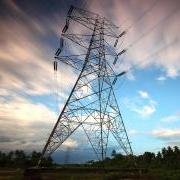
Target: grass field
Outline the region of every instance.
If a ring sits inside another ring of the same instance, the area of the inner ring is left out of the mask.
[[[1,169],[0,172],[0,180],[18,180],[23,179],[24,174],[24,170],[20,169]]]
[[[126,170],[111,169],[105,170],[94,168],[60,168],[58,169],[40,169],[42,170],[33,169],[26,171],[25,171],[21,169],[1,169],[0,172],[0,180],[22,180],[20,179],[29,180],[36,180],[40,179],[47,180],[120,180],[118,179],[131,180],[139,179],[146,180],[159,180],[163,179],[168,180],[179,180],[180,178],[180,170],[163,171],[161,170],[152,170],[146,171],[130,170],[124,169]]]

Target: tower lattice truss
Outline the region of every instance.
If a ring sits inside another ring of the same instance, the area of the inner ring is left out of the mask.
[[[123,71],[118,74],[113,70],[120,55],[124,53],[126,50],[122,50],[118,53],[116,53],[115,48],[125,32],[108,20],[106,18],[94,13],[71,6],[68,12],[65,25],[62,31],[60,42],[60,46],[55,55],[54,69],[57,70],[57,62],[62,62],[72,67],[76,73],[78,71],[78,77],[66,102],[52,131],[42,152],[42,156],[50,155],[60,146],[80,127],[82,128],[99,160],[103,160],[106,156],[108,144],[109,134],[113,136],[117,142],[121,150],[128,155],[132,154],[132,150],[118,105],[113,88],[119,76],[121,76],[126,73]],[[73,55],[68,51],[64,51],[65,41],[71,41],[75,45],[77,52],[81,49],[84,49],[85,53]],[[79,32],[73,33],[69,30],[73,29],[76,30],[76,23],[88,30],[87,31],[79,30]],[[112,46],[107,42],[106,38],[110,39],[114,46]]]

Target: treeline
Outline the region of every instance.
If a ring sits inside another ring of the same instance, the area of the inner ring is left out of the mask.
[[[23,151],[21,150],[17,150],[15,151],[11,151],[7,153],[1,152],[0,150],[0,167],[6,167],[19,168],[23,168],[37,166],[38,161],[41,155],[41,153],[34,151],[28,155]],[[53,165],[53,161],[52,161],[51,157],[47,157],[49,158],[43,158],[42,161],[42,166],[49,167]]]
[[[103,162],[101,161],[89,161],[88,163],[79,165],[72,165],[70,166],[97,167],[101,167],[103,166],[109,168],[107,167],[114,168],[137,168],[168,169],[180,169],[180,149],[176,146],[172,148],[170,147],[164,148],[156,154],[151,152],[145,152],[144,154],[136,156],[134,155],[124,156],[126,155],[118,154],[114,149],[112,152],[111,158],[106,158]],[[27,155],[24,151],[20,150],[15,150],[17,151],[13,151],[6,153],[4,153],[0,151],[0,167],[24,168],[36,166],[41,155],[41,153],[34,151],[31,154]],[[41,166],[46,167],[50,167],[55,166],[58,164],[54,164],[52,159],[53,158],[49,157],[47,158],[43,158],[41,164]]]
[[[142,155],[136,156],[135,155],[131,156],[125,156],[121,154],[117,154],[115,150],[113,150],[112,154],[112,158],[107,158],[102,162],[95,162],[93,161],[89,162],[91,165],[96,167],[99,166],[111,167],[124,168],[130,168],[134,167],[141,168],[153,168],[180,169],[180,149],[176,146],[172,148],[170,147],[164,148],[156,154],[151,152],[146,152]]]

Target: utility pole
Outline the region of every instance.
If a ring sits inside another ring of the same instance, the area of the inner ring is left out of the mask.
[[[117,54],[109,45],[105,40],[105,37],[115,38],[115,42],[114,46],[116,46],[124,31],[119,32],[119,28],[110,21],[100,15],[71,6],[68,12],[65,25],[62,31],[60,42],[60,46],[56,53],[54,66],[54,70],[57,70],[57,62],[65,63],[73,68],[79,73],[78,77],[64,106],[54,127],[46,143],[42,152],[42,156],[37,165],[40,165],[42,157],[50,155],[60,146],[81,126],[98,159],[101,160],[105,160],[109,137],[110,132],[119,144],[119,148],[127,155],[132,154],[132,150],[118,105],[113,89],[118,77],[122,76],[126,72],[115,73],[107,59],[107,56],[115,57],[115,61],[114,66],[116,63],[120,53]],[[85,56],[79,55],[62,55],[64,44],[64,39],[69,40],[78,45],[86,50]],[[92,33],[91,35],[77,34],[79,33],[73,34],[69,32],[70,24],[73,21],[89,29]],[[90,37],[88,41],[83,38]]]

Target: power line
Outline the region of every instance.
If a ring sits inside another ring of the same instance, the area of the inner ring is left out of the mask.
[[[141,16],[136,20],[136,23],[139,23],[144,17],[145,16],[151,11],[152,11],[152,10],[157,4],[160,0],[155,0],[152,4],[147,10],[143,12]],[[132,29],[134,25],[135,24],[130,24],[132,25],[129,25],[126,31],[130,31],[130,29]]]
[[[87,6],[87,1],[85,0],[83,0],[83,5],[84,3],[83,8]]]
[[[129,68],[128,71],[135,69],[138,65],[142,65],[141,66],[145,64],[147,62],[145,60],[149,59],[157,55],[161,52],[162,52],[166,49],[174,44],[178,43],[179,41],[180,43],[180,40],[179,39],[175,39],[175,40],[169,43],[162,47],[158,50],[152,53],[148,56],[142,59],[140,62],[143,62],[139,64],[136,64],[132,67]]]
[[[133,46],[137,44],[137,42],[138,42],[142,39],[149,35],[149,34],[153,32],[153,29],[154,31],[157,27],[168,19],[175,15],[179,10],[179,6],[175,8],[168,14],[168,15],[161,19],[158,23],[153,26],[147,31],[144,33],[139,37],[131,43],[128,45],[127,46],[125,49],[131,50]],[[126,55],[128,54],[126,50],[125,56],[128,56]]]
[[[131,49],[133,45],[140,41],[140,40],[148,35],[153,32],[153,30],[157,28],[157,27],[168,19],[172,17],[174,15],[180,10],[179,7],[177,7],[173,9],[174,10],[170,12],[172,13],[170,13],[162,19],[156,24],[150,28],[147,32],[144,33],[138,38],[128,45],[127,45],[126,49],[127,48],[131,47]]]
[[[139,41],[140,43],[140,40],[144,38],[154,31],[158,26],[169,19],[176,14],[179,10],[179,6],[177,7],[176,7],[167,15],[163,18],[157,23],[153,26],[147,31],[143,33],[143,34],[133,41],[126,46],[125,49],[131,50],[133,46],[134,48],[135,46],[133,45],[136,45]],[[147,14],[157,3],[157,1],[147,10]],[[127,55],[129,51],[127,53],[127,50],[124,56],[124,57],[127,56]],[[146,14],[145,12],[144,14]],[[161,0],[158,0],[159,1]]]

